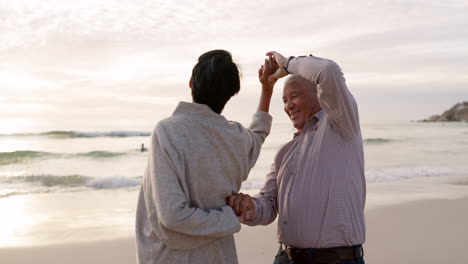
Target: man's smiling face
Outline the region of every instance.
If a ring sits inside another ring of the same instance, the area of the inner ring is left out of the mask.
[[[308,119],[316,113],[322,110],[318,101],[315,85],[304,79],[297,76],[295,76],[288,79],[285,83],[283,91],[283,96],[284,110],[290,119],[293,125],[297,130],[301,131],[304,127]]]

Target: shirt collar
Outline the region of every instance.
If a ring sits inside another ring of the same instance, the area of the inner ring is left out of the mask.
[[[311,128],[315,127],[315,126],[322,118],[324,114],[324,110],[321,110],[312,116],[307,120],[303,130],[302,131],[298,131],[295,133],[294,134],[293,138],[297,137],[298,136],[304,131],[306,131],[310,129]]]
[[[316,117],[318,121],[323,117],[324,111],[325,110],[321,110],[315,114],[314,117]]]
[[[185,102],[181,101],[179,103],[174,111],[173,115],[188,115],[207,116],[219,118],[224,118],[223,116],[216,113],[207,105],[203,104]]]

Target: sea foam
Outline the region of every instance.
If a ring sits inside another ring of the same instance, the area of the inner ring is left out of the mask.
[[[0,183],[5,184],[16,184],[27,183],[35,185],[39,185],[45,187],[60,187],[64,188],[75,187],[85,187],[97,189],[111,189],[127,187],[134,187],[141,184],[141,177],[125,177],[121,176],[109,177],[92,177],[80,175],[27,175],[23,176],[0,177]]]
[[[421,166],[419,167],[394,167],[388,168],[370,169],[366,171],[366,180],[368,183],[379,182],[384,182],[402,180],[425,177],[436,177],[454,174],[457,173],[458,170],[454,168],[444,167]]]
[[[402,181],[411,179],[415,178],[434,177],[438,177],[456,175],[466,175],[468,170],[466,168],[452,167],[419,166],[421,167],[394,167],[373,169],[369,169],[365,172],[366,182],[370,184],[380,182],[385,182]],[[265,182],[265,178],[251,177],[246,181],[242,185],[242,189],[247,190],[258,190],[262,188]]]
[[[129,187],[133,187],[138,186],[141,184],[141,180],[136,178],[120,177],[116,176],[118,177],[110,177],[94,178],[90,180],[87,181],[86,186],[97,189],[111,189]]]

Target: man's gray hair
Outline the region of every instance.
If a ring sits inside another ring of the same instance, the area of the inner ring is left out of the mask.
[[[295,82],[302,83],[307,86],[311,88],[315,94],[317,92],[316,89],[316,84],[315,84],[303,77],[297,74],[291,74],[293,75],[289,75],[289,76],[286,80],[284,84],[285,85],[288,83],[293,83]]]

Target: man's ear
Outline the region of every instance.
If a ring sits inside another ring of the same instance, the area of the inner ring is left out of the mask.
[[[192,90],[193,89],[193,85],[192,76],[190,77],[189,86]]]

